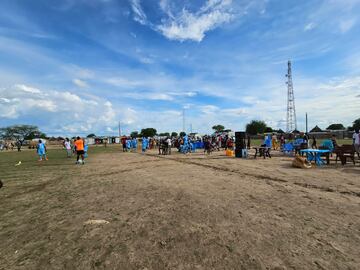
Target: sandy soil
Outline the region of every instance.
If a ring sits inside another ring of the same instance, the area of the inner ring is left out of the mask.
[[[86,166],[75,166],[72,161],[25,170],[12,175],[13,179],[0,193],[0,269],[260,269],[360,269],[360,165],[342,165],[304,170],[291,168],[291,159],[279,155],[269,159],[246,160],[225,157],[221,151],[209,157],[199,153],[185,155],[159,156],[153,151],[145,155],[134,153],[113,153],[99,154],[89,158]],[[89,220],[105,220],[110,223],[92,224]]]

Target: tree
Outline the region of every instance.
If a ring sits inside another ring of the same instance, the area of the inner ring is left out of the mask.
[[[159,136],[164,137],[170,137],[170,133],[168,132],[163,132],[165,133],[160,133]]]
[[[46,139],[47,135],[46,137],[46,134],[39,131],[36,131],[31,133],[24,139],[31,140],[37,138],[41,138]]]
[[[251,135],[262,134],[265,132],[266,128],[267,127],[265,122],[264,121],[256,120],[252,120],[251,122],[246,125],[246,132]]]
[[[93,133],[92,133],[88,135],[87,134],[87,138],[93,138],[97,136]]]
[[[133,138],[135,138],[139,137],[139,132],[138,131],[135,131],[131,132],[130,136]]]
[[[146,129],[142,129],[140,135],[143,137],[153,137],[157,134],[157,130],[153,128],[144,128]]]
[[[353,127],[352,125],[353,130],[360,130],[360,118],[356,119],[353,123]]]
[[[178,133],[176,132],[172,132],[171,135],[171,137],[177,137],[178,135]]]
[[[274,131],[271,127],[266,127],[265,131],[266,133],[270,133]]]
[[[36,138],[46,138],[46,134],[42,133],[38,128],[37,126],[31,125],[14,125],[9,127],[1,128],[0,131],[1,137],[5,139],[14,139],[19,143],[18,146],[18,150],[20,151],[22,145],[25,139],[26,140],[30,140]]]
[[[3,138],[8,139],[15,139],[22,142],[27,139],[27,140],[36,138],[37,137],[46,137],[45,133],[40,132],[37,126],[29,125],[14,125],[12,126],[6,127],[0,129],[0,132]]]
[[[343,124],[338,123],[336,124],[332,124],[327,127],[326,130],[344,130],[345,128]]]
[[[222,125],[215,125],[211,128],[216,132],[220,132],[224,131],[225,127]]]
[[[187,134],[186,133],[182,131],[182,133],[181,131],[179,135],[181,136],[179,137],[183,137]]]

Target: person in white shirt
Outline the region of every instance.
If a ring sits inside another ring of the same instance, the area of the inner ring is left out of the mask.
[[[167,148],[168,154],[171,154],[171,150],[172,144],[171,138],[167,138],[166,143],[167,141]]]
[[[67,153],[67,157],[70,158],[71,158],[72,154],[72,149],[71,144],[69,138],[65,138],[67,139],[64,141],[64,147]]]
[[[355,133],[353,135],[353,143],[358,156],[360,159],[360,137],[359,130],[355,130]]]

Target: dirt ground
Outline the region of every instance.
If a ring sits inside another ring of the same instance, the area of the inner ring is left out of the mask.
[[[185,155],[175,153],[170,156],[158,156],[155,150],[143,155],[139,153],[125,153],[113,151],[90,155],[86,165],[75,165],[73,160],[59,157],[41,165],[30,159],[25,160],[21,166],[8,168],[8,159],[1,159],[0,167],[1,177],[5,185],[0,191],[0,269],[169,269],[360,269],[360,165],[334,165],[306,170],[291,168],[291,158],[277,154],[271,159],[238,159],[226,157],[222,151],[208,157],[200,153]],[[108,224],[84,224],[90,220],[107,220]]]

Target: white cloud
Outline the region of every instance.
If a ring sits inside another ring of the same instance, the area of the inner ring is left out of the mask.
[[[16,87],[16,88],[23,91],[28,93],[37,94],[41,93],[41,91],[39,89],[28,86],[22,84],[18,84],[14,86]]]
[[[131,6],[134,13],[134,20],[144,25],[147,24],[147,17],[143,10],[142,9],[140,2],[140,0],[131,0]]]
[[[104,82],[111,85],[118,87],[132,88],[137,86],[141,85],[141,82],[133,80],[131,80],[121,77],[112,77],[104,79]]]
[[[87,88],[88,86],[88,84],[83,80],[77,79],[73,79],[73,83],[77,86],[81,88]]]
[[[137,92],[133,92],[131,93],[126,93],[122,94],[126,97],[141,100],[156,100],[171,101],[175,99],[170,95],[165,93],[153,92],[145,92],[141,93]]]
[[[353,28],[353,27],[356,23],[356,19],[354,18],[350,18],[352,19],[348,19],[342,20],[340,21],[339,26],[341,32],[344,33],[348,32],[349,30]]]
[[[159,4],[161,9],[164,13],[165,17],[161,19],[161,24],[156,25],[150,22],[147,17],[141,6],[140,0],[131,0],[131,4],[134,15],[134,20],[144,25],[148,25],[155,30],[158,31],[170,40],[181,40],[179,41],[191,40],[199,42],[205,37],[205,33],[216,28],[225,23],[229,22],[233,19],[232,8],[232,0],[209,0],[195,12],[191,12],[184,7],[180,12],[172,11],[170,3],[166,0],[161,0]]]
[[[200,42],[205,37],[205,33],[221,25],[221,24],[229,22],[233,18],[230,7],[232,1],[224,0],[225,1],[217,0],[208,0],[204,6],[197,12],[193,13],[184,8],[180,13],[175,16],[168,11],[168,19],[163,20],[163,24],[157,26],[157,28],[163,35],[169,39],[182,41],[187,40],[191,40]]]
[[[106,126],[117,126],[118,116],[119,112],[115,110],[111,102],[98,97],[83,97],[68,91],[57,91],[44,89],[40,90],[28,85],[19,84],[12,87],[0,89],[0,118],[11,119],[22,119],[25,117],[29,119],[33,119],[32,123],[36,124],[40,119],[48,125],[39,127],[44,130],[49,130],[63,134],[67,132],[77,132],[104,131]]]
[[[305,32],[313,30],[316,26],[317,25],[313,22],[311,22],[307,24],[304,28],[304,30]]]

